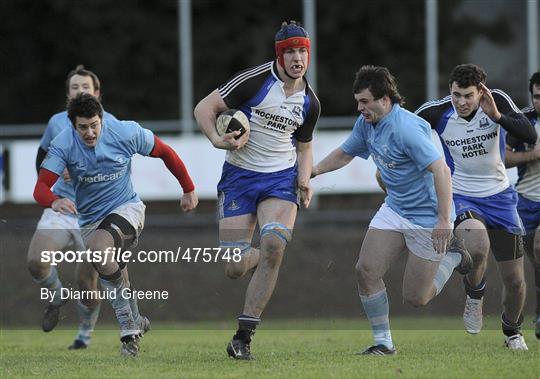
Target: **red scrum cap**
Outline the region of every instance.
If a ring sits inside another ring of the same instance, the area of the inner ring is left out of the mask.
[[[305,47],[308,52],[308,64],[310,57],[310,40],[307,32],[295,21],[291,20],[289,23],[285,22],[282,23],[281,28],[275,35],[275,50],[278,62],[283,68],[284,62],[283,54],[285,49],[292,48]]]

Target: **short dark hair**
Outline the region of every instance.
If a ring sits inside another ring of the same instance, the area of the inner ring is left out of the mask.
[[[450,73],[449,82],[449,87],[455,82],[461,88],[466,88],[472,86],[479,87],[480,83],[484,83],[485,85],[487,75],[485,71],[480,67],[476,65],[472,64],[462,64],[454,67]]]
[[[75,75],[86,76],[90,76],[92,80],[95,92],[101,89],[100,83],[99,79],[95,73],[89,70],[85,69],[84,65],[79,64],[72,70],[68,73],[66,83],[66,93],[69,93],[70,82],[71,78]]]
[[[95,97],[87,93],[79,93],[75,98],[68,100],[67,108],[68,116],[73,126],[76,127],[76,117],[92,118],[97,115],[101,119],[103,119],[103,109],[101,104],[99,100]]]
[[[540,86],[540,71],[536,71],[538,72],[533,73],[529,80],[529,91],[532,96],[533,93],[533,86],[535,85]]]
[[[364,65],[356,72],[353,87],[353,93],[356,94],[368,88],[375,99],[379,99],[385,96],[385,95],[389,97],[392,103],[396,103],[402,105],[404,101],[403,97],[399,94],[395,78],[386,67],[368,65]]]

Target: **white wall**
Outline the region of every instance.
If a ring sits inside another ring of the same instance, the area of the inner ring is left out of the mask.
[[[201,136],[190,137],[163,138],[164,142],[169,143],[185,163],[195,183],[199,197],[203,199],[216,199],[216,187],[220,178],[225,152],[212,147],[206,138]],[[170,200],[179,199],[181,195],[181,188],[176,180],[169,172],[161,160],[136,155],[133,160],[132,167],[132,179],[136,190],[143,200]],[[38,140],[13,142],[5,146],[10,152],[10,190],[5,193],[5,200],[17,203],[28,203],[34,201],[32,195],[37,176],[35,169],[35,158],[39,142]],[[355,193],[380,192],[374,176],[376,168],[371,160],[367,161],[357,158],[351,164],[340,170],[314,179],[312,183],[317,194]],[[349,132],[321,132],[314,135],[314,161],[317,162],[342,143],[348,137]]]

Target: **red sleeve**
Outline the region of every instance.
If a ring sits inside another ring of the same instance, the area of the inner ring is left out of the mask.
[[[162,159],[169,170],[177,179],[182,187],[184,193],[194,192],[195,187],[184,164],[175,151],[156,136],[154,136],[154,147],[149,156],[160,158]]]
[[[59,198],[50,189],[56,182],[59,176],[53,172],[43,168],[41,168],[39,172],[39,176],[35,187],[33,195],[36,201],[42,206],[47,208],[51,206],[54,201]]]

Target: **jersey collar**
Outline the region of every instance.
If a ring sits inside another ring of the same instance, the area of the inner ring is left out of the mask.
[[[283,86],[284,84],[283,80],[280,77],[278,73],[277,64],[277,60],[274,60],[271,68],[271,72],[275,79]],[[307,95],[308,93],[309,84],[305,76],[305,74],[302,78],[305,84],[304,94]]]

